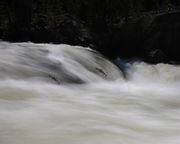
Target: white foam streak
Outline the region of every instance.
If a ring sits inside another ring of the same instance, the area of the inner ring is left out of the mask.
[[[114,81],[106,81],[101,75],[95,74],[91,70],[86,74],[89,67],[93,67],[89,64],[93,61],[92,65],[98,65],[93,60],[90,62],[79,60],[77,56],[62,55],[52,44],[51,50],[54,54],[49,55],[54,63],[59,60],[57,54],[65,68],[67,65],[72,69],[64,68],[84,79],[88,79],[93,80],[83,85],[70,84],[58,85],[50,81],[38,80],[32,76],[39,74],[40,76],[47,72],[53,72],[39,65],[42,72],[35,72],[31,68],[26,71],[29,75],[29,79],[19,74],[19,69],[22,65],[16,65],[12,68],[13,72],[7,73],[9,69],[12,65],[4,69],[6,70],[5,77],[0,82],[0,144],[89,144],[176,144],[180,144],[180,87],[180,67],[177,66],[161,64],[157,65],[149,65],[145,63],[137,63],[131,66],[129,73],[129,79],[126,81],[117,77]],[[0,59],[4,59],[5,65],[13,61],[6,59],[2,56]],[[81,52],[83,59],[90,59]],[[77,67],[81,67],[81,63],[83,66],[78,74]],[[34,59],[30,59],[31,63],[36,65]],[[22,44],[28,47],[35,44]],[[19,64],[18,59],[15,58],[15,64]],[[3,69],[0,69],[0,76],[3,72]],[[2,60],[0,66],[4,68]],[[48,44],[45,48],[50,49]],[[104,71],[109,72],[107,67]],[[71,61],[72,56],[75,62]],[[14,77],[7,76],[14,74]],[[18,79],[13,78],[18,75]],[[102,65],[100,61],[98,66]],[[73,68],[74,63],[77,66]],[[79,54],[78,49],[76,52]],[[13,73],[17,70],[16,74]],[[11,49],[12,47],[8,45]]]

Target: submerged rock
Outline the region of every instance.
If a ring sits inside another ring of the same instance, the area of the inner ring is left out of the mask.
[[[0,42],[0,79],[10,79],[8,78],[19,80],[47,81],[48,82],[58,84],[74,84],[74,83],[78,84],[104,81],[121,79],[122,75],[121,71],[112,63],[106,59],[101,55],[95,51],[87,48],[67,45],[40,44],[26,43],[14,43]]]

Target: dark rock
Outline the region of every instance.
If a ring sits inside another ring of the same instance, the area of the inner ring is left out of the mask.
[[[178,11],[172,12],[166,11],[162,11],[162,13],[150,13],[138,18],[131,18],[128,23],[123,23],[120,27],[115,29],[113,33],[112,40],[112,49],[114,52],[114,56],[118,56],[124,58],[128,58],[137,57],[141,58],[146,61],[152,63],[158,63],[160,62],[169,63],[172,61],[176,61],[176,62],[180,61],[180,56],[179,58],[180,52],[180,12]]]
[[[152,63],[156,63],[167,62],[167,57],[162,50],[158,49],[151,51],[149,54],[148,60],[146,60]]]
[[[158,16],[155,18],[149,27],[149,31],[146,39],[145,48],[146,49],[150,51],[154,51],[158,49],[159,50],[156,52],[155,52],[158,56],[160,53],[161,57],[163,57],[165,57],[161,55],[164,55],[168,58],[162,59],[162,60],[175,61],[180,61],[180,56],[179,58],[180,52],[180,12],[175,12],[177,13],[169,13]],[[158,51],[158,55],[157,53]],[[163,51],[163,54],[162,53]]]

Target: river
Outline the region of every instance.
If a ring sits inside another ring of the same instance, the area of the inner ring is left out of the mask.
[[[16,43],[0,42],[0,144],[180,144],[180,66],[164,64],[151,65],[144,62],[137,62],[128,65],[127,75],[128,79],[124,79],[120,70],[110,62],[94,51],[88,48],[77,47],[66,45],[40,44],[26,43]]]

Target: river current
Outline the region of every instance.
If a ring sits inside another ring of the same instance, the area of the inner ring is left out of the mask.
[[[164,64],[151,65],[143,62],[135,62],[132,64],[128,64],[127,75],[127,79],[124,79],[120,70],[114,65],[96,52],[88,48],[77,47],[66,45],[40,44],[26,43],[16,43],[0,42],[0,144],[180,144],[180,66]]]

